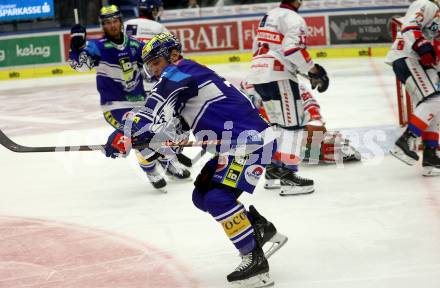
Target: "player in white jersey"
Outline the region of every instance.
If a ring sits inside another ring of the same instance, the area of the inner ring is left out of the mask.
[[[162,5],[160,0],[139,0],[138,6],[139,12],[139,17],[134,19],[129,20],[125,22],[125,27],[127,34],[141,41],[146,42],[150,40],[156,35],[168,31],[162,23],[157,22],[157,19],[160,8]]]
[[[406,89],[410,94],[416,107],[414,111],[410,116],[408,126],[404,133],[399,137],[391,151],[392,155],[409,165],[413,165],[418,161],[419,157],[416,152],[415,142],[418,137],[422,137],[424,145],[423,160],[423,176],[440,176],[440,159],[437,153],[439,138],[440,110],[440,93],[438,88],[439,80],[439,58],[433,46],[433,40],[440,37],[440,9],[437,1],[429,0],[417,0],[410,5],[402,21],[400,36],[396,38],[387,57],[387,63],[391,64],[398,79],[405,84]]]
[[[298,83],[297,72],[308,74],[313,88],[317,88],[320,93],[327,90],[329,82],[325,69],[319,65],[314,64],[306,48],[306,37],[307,27],[305,21],[297,12],[303,0],[283,0],[280,6],[269,11],[260,22],[253,45],[253,56],[250,75],[247,80],[248,84],[253,84],[255,89],[262,98],[270,122],[276,125],[282,129],[282,135],[279,140],[279,152],[290,153],[292,148],[292,136],[294,132],[303,129],[302,120],[299,115],[304,113],[301,101]],[[280,179],[283,195],[310,193],[314,191],[313,180],[305,179],[298,177],[297,183],[284,183],[283,176],[288,170],[296,172],[296,165],[290,167],[284,166],[280,167],[276,161],[266,169],[266,179],[269,184],[265,187],[270,188],[270,182]],[[294,184],[295,189],[283,192],[285,187],[290,187]]]
[[[125,30],[128,35],[138,40],[146,43],[150,40],[156,35],[168,31],[165,26],[158,22],[157,21],[158,15],[161,8],[162,4],[161,0],[139,0],[138,5],[139,17],[134,19],[127,20],[124,24]],[[146,80],[144,83],[144,87],[147,91],[151,90],[154,83]]]
[[[139,17],[124,22],[125,31],[128,35],[138,40],[146,43],[156,35],[168,31],[163,24],[157,22],[159,13],[163,5],[161,0],[138,0],[138,7]],[[184,175],[183,179],[190,179],[190,172],[175,160],[168,160],[165,158],[160,160],[146,161],[144,165],[154,167],[158,162],[164,167],[172,168],[178,175]],[[145,77],[143,85],[146,92],[150,91],[154,84],[154,81],[148,77]],[[164,178],[154,169],[157,179]]]

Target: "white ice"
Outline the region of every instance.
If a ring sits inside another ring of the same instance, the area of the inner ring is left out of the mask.
[[[300,175],[315,179],[316,193],[307,196],[281,197],[274,191],[264,191],[261,181],[253,195],[244,194],[240,199],[246,205],[253,204],[285,234],[289,237],[288,243],[270,259],[270,273],[277,287],[320,288],[387,288],[440,287],[440,178],[426,178],[421,176],[421,165],[410,167],[383,153],[397,134],[397,111],[392,70],[377,58],[339,60],[323,60],[317,61],[328,70],[331,82],[329,90],[321,95],[316,94],[329,128],[351,131],[357,146],[363,151],[366,161],[342,166],[301,166]],[[225,235],[220,225],[208,215],[196,209],[191,202],[192,182],[169,181],[168,194],[160,194],[149,185],[137,166],[134,158],[113,160],[105,158],[100,152],[21,154],[11,152],[0,146],[0,216],[17,216],[60,221],[113,232],[148,243],[173,255],[188,267],[202,287],[228,287],[225,276],[241,262],[236,251]],[[0,128],[18,143],[30,146],[103,143],[111,129],[102,118],[93,75],[86,76],[0,82]],[[236,84],[246,73],[247,64],[224,64],[211,67]],[[194,178],[207,158],[203,158],[192,170]],[[194,154],[197,150],[189,150],[185,153]]]

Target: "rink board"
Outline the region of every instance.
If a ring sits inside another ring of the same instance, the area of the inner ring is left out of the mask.
[[[29,66],[25,68],[12,69],[6,70],[0,70],[0,80],[14,80],[44,77],[52,77],[72,75],[79,75],[84,73],[79,73],[70,68],[70,66],[66,64],[67,65],[45,66],[41,66],[37,67],[33,66]],[[388,51],[388,47],[371,47],[337,48],[310,49],[309,51],[312,57],[316,61],[323,59],[346,58],[354,58],[358,57],[362,58],[369,57],[384,57]],[[250,62],[252,57],[251,53],[243,53],[237,52],[235,53],[216,53],[200,55],[195,54],[187,57],[205,65],[245,62]]]

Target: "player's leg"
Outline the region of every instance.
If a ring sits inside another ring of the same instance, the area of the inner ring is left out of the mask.
[[[166,181],[162,172],[158,169],[157,160],[149,161],[144,157],[140,151],[136,150],[135,149],[135,153],[140,167],[146,174],[149,181],[152,185],[153,187],[162,191],[163,192],[167,192],[164,187],[167,185]]]
[[[314,180],[305,178],[298,175],[298,166],[300,159],[294,155],[297,154],[284,150],[278,149],[276,153],[274,153],[269,173],[274,173],[279,177],[281,189],[279,194],[280,196],[297,195],[311,194],[315,191],[314,186]],[[281,140],[290,142],[291,138],[286,136],[281,138],[283,139]]]
[[[136,155],[140,168],[145,172],[148,179],[154,188],[158,189],[164,192],[166,192],[164,189],[167,184],[161,172],[157,169],[156,160],[150,161],[146,160],[146,159],[140,152],[136,150]],[[131,110],[129,109],[118,109],[104,112],[104,118],[110,125],[116,129],[122,129],[122,124],[121,126],[122,121],[127,118]]]
[[[277,149],[280,150],[274,156],[278,155],[283,152],[284,146],[289,152],[285,154],[292,154],[294,142],[289,142],[290,140],[283,139],[288,133],[284,134],[285,131],[302,131],[302,121],[301,116],[303,113],[303,107],[301,107],[300,92],[296,82],[287,79],[283,80],[253,85],[256,91],[261,96],[266,113],[270,123],[279,126],[281,130],[281,135],[277,140],[280,144]],[[280,156],[279,159],[275,159],[267,167],[265,174],[266,181],[265,186],[266,189],[273,189],[281,187],[281,191],[280,195],[293,195],[311,193],[314,191],[313,184],[313,180],[300,177],[298,174],[298,167],[294,165],[282,163]],[[296,144],[301,145],[301,143]]]
[[[424,148],[423,155],[423,160],[422,164],[423,168],[423,176],[440,176],[440,159],[438,154],[439,140],[440,114],[437,114],[432,120],[429,126],[422,134],[422,139]]]
[[[191,181],[191,175],[190,171],[183,166],[177,159],[176,157],[166,157],[162,158],[159,158],[158,161],[162,166],[166,172],[167,175],[179,180],[187,180]]]
[[[252,220],[252,215],[237,199],[244,190],[252,193],[265,167],[260,163],[246,165],[247,158],[228,156],[221,155],[222,159],[221,163],[227,160],[227,165],[218,165],[219,161],[217,157],[208,162],[197,177],[193,194],[193,201],[196,207],[211,214],[214,219],[221,224],[227,236],[241,254],[242,261],[235,271],[227,276],[228,281],[241,285],[255,285],[251,287],[264,287],[273,282],[268,275],[269,266],[262,247],[277,235],[280,247],[287,241],[287,237],[283,238],[274,228],[273,224],[264,226],[269,222],[252,208],[251,209],[256,218]]]
[[[414,101],[419,103],[413,113],[409,118],[409,123],[407,128],[404,132],[398,139],[390,152],[394,156],[409,165],[413,165],[417,162],[419,158],[416,151],[416,139],[421,136],[423,132],[429,127],[432,120],[440,112],[440,94],[436,86],[439,81],[439,77],[434,69],[424,69],[417,60],[408,58],[396,60],[393,64],[393,69],[398,79],[405,84],[407,91],[409,91]]]

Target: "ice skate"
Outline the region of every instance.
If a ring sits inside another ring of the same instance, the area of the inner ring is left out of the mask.
[[[440,159],[436,148],[425,148],[424,152],[423,153],[423,163],[422,161],[423,170],[422,175],[427,177],[440,176]]]
[[[249,213],[252,218],[252,223],[254,227],[258,234],[259,239],[265,255],[266,259],[268,259],[284,245],[287,241],[288,237],[278,232],[274,225],[264,217],[256,210],[254,206],[251,205],[249,208]]]
[[[281,179],[281,190],[279,194],[282,196],[291,195],[299,195],[310,194],[315,191],[314,186],[314,181],[310,179],[305,178],[298,176],[296,172],[290,171],[284,175]]]
[[[238,267],[231,273],[227,275],[227,279],[232,285],[232,287],[243,288],[255,288],[270,287],[274,285],[273,281],[269,275],[269,265],[267,260],[261,247],[257,244],[256,248],[247,254],[242,256],[242,261]]]
[[[264,188],[267,189],[277,189],[281,188],[280,179],[282,175],[280,168],[277,167],[271,164],[270,164],[266,166],[265,175],[265,181]]]
[[[157,169],[157,167],[154,167],[154,169],[152,171],[146,172],[147,177],[153,187],[159,190],[164,193],[167,193],[166,186],[167,184],[165,180],[161,174]]]
[[[161,163],[165,170],[167,175],[177,180],[183,180],[192,181],[190,171],[187,169],[175,159],[165,162],[161,162]]]
[[[405,163],[409,165],[414,165],[419,159],[419,157],[414,149],[415,149],[416,145],[415,146],[416,137],[410,132],[407,129],[399,138],[395,143],[395,145],[390,151],[393,156]]]

